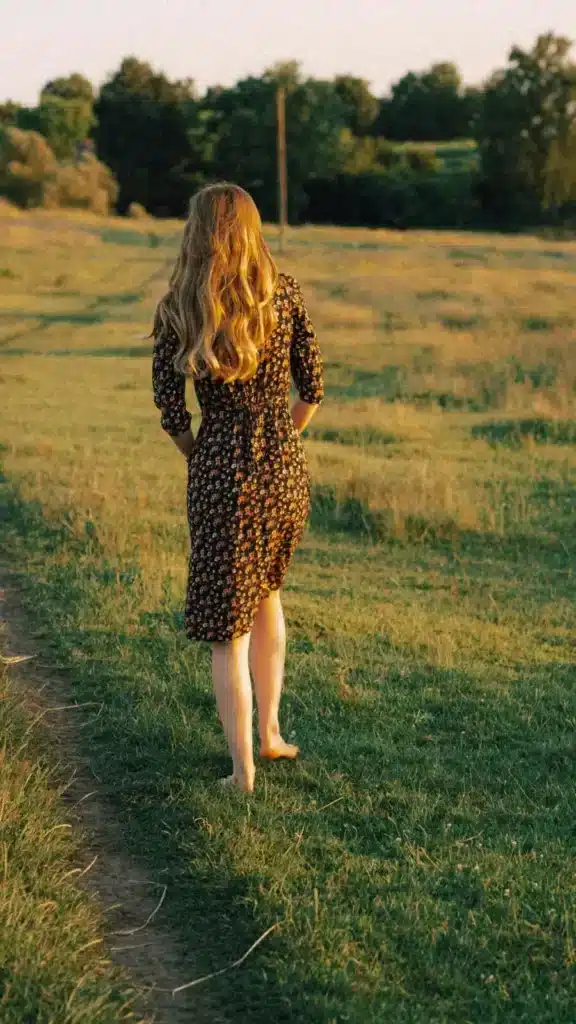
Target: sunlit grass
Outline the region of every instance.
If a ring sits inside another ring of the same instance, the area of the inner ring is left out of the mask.
[[[305,440],[313,478],[312,522],[287,581],[284,596],[291,637],[284,722],[304,748],[302,763],[261,770],[255,799],[248,806],[216,791],[214,780],[227,766],[210,690],[207,650],[184,642],[181,627],[187,553],[184,462],[160,431],[150,392],[150,325],[181,225],[47,215],[12,217],[0,249],[0,329],[7,556],[28,597],[30,618],[70,680],[71,695],[104,701],[104,711],[84,742],[94,770],[114,792],[128,845],[152,872],[169,869],[174,882],[165,910],[206,971],[228,964],[276,919],[282,927],[235,976],[212,983],[229,1020],[358,1021],[573,1020],[574,859],[569,839],[575,804],[573,733],[576,722],[573,633],[576,446],[575,244],[514,237],[308,228],[290,230],[285,268],[300,279],[322,343],[328,395]]]

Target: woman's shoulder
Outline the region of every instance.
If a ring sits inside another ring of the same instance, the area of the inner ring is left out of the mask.
[[[296,278],[283,272],[279,272],[277,290],[283,294],[295,299],[299,298],[300,294],[300,287]]]

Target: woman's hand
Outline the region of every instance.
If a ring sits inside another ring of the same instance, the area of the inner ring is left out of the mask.
[[[291,411],[292,418],[297,429],[301,433],[308,426],[319,407],[319,404],[310,404],[303,401],[299,400],[294,405]]]
[[[173,441],[181,453],[187,458],[191,457],[194,452],[195,444],[195,439],[190,429],[177,436],[172,436]]]

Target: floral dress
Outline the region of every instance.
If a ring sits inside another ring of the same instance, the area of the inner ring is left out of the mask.
[[[224,642],[250,631],[260,600],[281,586],[293,553],[303,533],[310,508],[310,478],[301,438],[292,420],[289,404],[291,374],[300,399],[311,404],[320,404],[324,394],[322,359],[314,330],[305,307],[300,287],[292,277],[280,274],[275,300],[279,322],[267,345],[256,374],[248,381],[223,382],[211,378],[193,379],[202,417],[193,454],[188,461],[188,517],[191,545],[184,627],[190,639]],[[161,412],[161,426],[173,437],[189,429],[191,418],[185,403],[185,376],[174,369],[174,358],[179,346],[175,332],[169,331],[155,337],[153,361],[154,402]]]

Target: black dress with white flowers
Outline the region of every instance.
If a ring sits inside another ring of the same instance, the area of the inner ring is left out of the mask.
[[[267,345],[254,378],[245,382],[222,382],[210,378],[194,379],[194,386],[203,417],[188,468],[188,516],[191,544],[185,618],[186,631],[191,640],[225,641],[249,632],[260,600],[281,585],[293,553],[304,531],[310,507],[310,478],[302,442],[292,420],[289,405],[291,374],[300,399],[315,405],[323,399],[323,367],[318,343],[297,282],[287,275],[280,275],[275,300],[279,322]],[[171,330],[155,337],[153,363],[154,402],[161,412],[161,426],[173,437],[187,430],[191,419],[185,403],[185,377],[173,367],[179,341]]]

